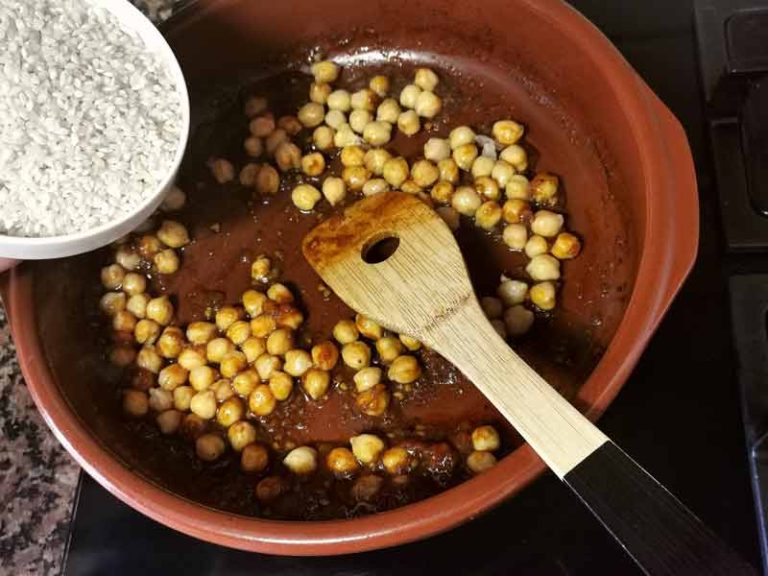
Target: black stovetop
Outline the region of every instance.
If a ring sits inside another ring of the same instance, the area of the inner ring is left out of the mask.
[[[693,0],[579,0],[572,3],[606,33],[685,126],[696,161],[701,197],[701,242],[696,267],[621,394],[599,423],[602,429],[689,506],[726,541],[756,566],[761,563],[742,418],[729,312],[728,277],[733,270],[768,269],[758,257],[734,262],[725,252],[714,172],[711,165],[694,30]],[[549,473],[519,495],[467,525],[428,540],[387,550],[332,558],[286,558],[239,552],[194,540],[159,525],[120,503],[84,474],[81,484],[66,563],[66,575],[127,574],[222,574],[257,573],[276,575],[495,574],[577,575],[640,574],[638,570],[591,515],[554,476]]]

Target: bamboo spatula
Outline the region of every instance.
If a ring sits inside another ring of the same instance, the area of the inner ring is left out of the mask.
[[[572,489],[647,574],[656,575],[754,574],[753,570],[702,524],[700,520],[542,379],[501,338],[486,319],[476,300],[460,250],[449,228],[433,210],[412,195],[390,191],[366,198],[317,226],[304,238],[303,251],[308,262],[345,303],[388,329],[415,337],[450,361],[470,379],[519,432],[559,478]]]

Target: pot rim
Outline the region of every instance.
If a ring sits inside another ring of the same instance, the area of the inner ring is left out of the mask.
[[[24,328],[37,325],[32,294],[34,270],[26,264],[11,271],[6,302],[10,307],[11,331],[18,350],[21,368],[34,402],[59,441],[92,477],[123,501],[153,519],[199,539],[249,551],[296,555],[325,555],[367,551],[409,542],[445,531],[475,517],[525,487],[545,470],[544,464],[527,444],[514,451],[489,471],[430,498],[389,511],[355,519],[308,522],[263,520],[215,510],[177,495],[132,471],[88,431],[59,389],[43,355],[38,331]],[[670,189],[671,194],[657,195],[663,202],[646,202],[646,228],[635,286],[620,325],[601,360],[579,392],[577,399],[590,395],[593,399],[585,414],[593,421],[599,417],[621,388],[695,260],[698,231],[698,211],[692,159],[681,127],[601,32],[574,9],[559,0],[521,0],[570,36],[593,62],[617,101],[621,102],[635,142],[657,142],[659,146],[640,145],[638,159],[645,179],[646,197],[651,197],[651,189]],[[673,216],[680,217],[682,207],[686,226],[674,225]],[[677,155],[670,161],[670,146]],[[21,310],[28,312],[21,321]]]

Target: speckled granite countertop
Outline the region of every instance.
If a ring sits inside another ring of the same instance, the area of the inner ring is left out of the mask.
[[[68,537],[69,523],[80,468],[58,443],[35,408],[22,378],[4,313],[0,305],[0,575],[11,574],[15,576],[53,574],[61,573],[63,556]],[[170,16],[174,8],[188,0],[130,0],[157,23]]]

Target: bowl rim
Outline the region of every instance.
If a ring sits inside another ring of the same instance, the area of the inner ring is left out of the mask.
[[[119,219],[104,223],[91,229],[69,234],[39,237],[29,237],[0,234],[0,256],[5,258],[26,259],[42,259],[63,257],[90,251],[110,243],[131,231],[158,207],[175,180],[184,156],[189,136],[191,115],[188,88],[180,64],[168,42],[158,28],[137,8],[127,0],[83,0],[84,3],[92,4],[111,13],[131,33],[138,35],[150,49],[156,51],[166,66],[176,86],[181,110],[181,127],[174,156],[165,176],[157,185],[154,191],[131,211],[126,213]]]
[[[149,517],[196,538],[249,551],[297,555],[323,555],[359,552],[403,544],[445,531],[475,517],[522,489],[545,470],[544,464],[526,443],[489,471],[430,498],[396,509],[356,519],[309,522],[274,521],[242,516],[208,508],[177,495],[132,471],[92,435],[63,397],[41,352],[41,344],[37,330],[24,330],[25,326],[36,326],[32,292],[34,271],[24,264],[13,271],[8,288],[12,334],[18,348],[21,367],[33,399],[57,438],[89,474],[117,497]],[[606,37],[577,11],[559,0],[520,0],[568,34],[592,61],[600,64],[599,71],[616,100],[621,102],[636,142],[661,142],[661,146],[641,146],[638,158],[645,180],[647,198],[652,188],[670,188],[671,160],[667,158],[665,138],[674,138],[678,173],[676,196],[665,195],[667,203],[646,202],[646,228],[634,288],[623,317],[605,353],[576,398],[592,395],[586,415],[594,421],[616,396],[694,262],[698,235],[698,207],[691,154],[680,125],[642,82]],[[684,226],[674,225],[672,206],[684,208]]]

